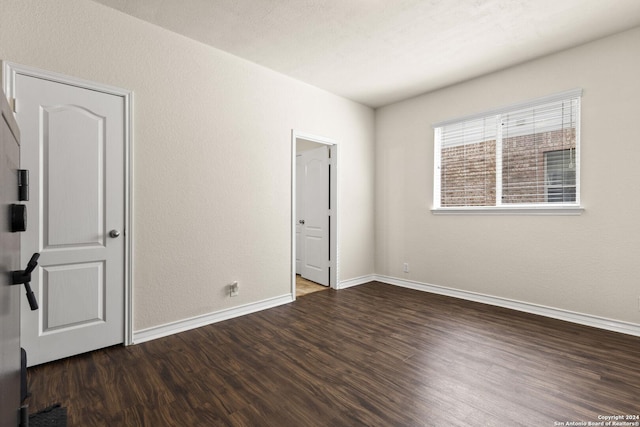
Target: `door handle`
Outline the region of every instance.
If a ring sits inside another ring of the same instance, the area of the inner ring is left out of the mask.
[[[112,238],[116,238],[120,236],[121,232],[118,230],[114,229],[109,232],[109,236]]]
[[[26,295],[31,309],[33,311],[38,309],[38,304],[35,296],[30,286],[31,274],[35,268],[38,264],[38,260],[41,254],[38,253],[34,253],[29,261],[25,270],[18,270],[12,272],[12,281],[14,285],[25,284]]]
[[[299,222],[298,220],[299,224],[304,225],[305,224],[305,220],[299,220]]]

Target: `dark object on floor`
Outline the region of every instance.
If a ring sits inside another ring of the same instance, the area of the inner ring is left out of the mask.
[[[20,393],[21,399],[20,401],[23,402],[28,397],[27,380],[27,358],[26,351],[21,347],[21,389]]]
[[[67,427],[67,409],[58,404],[49,407],[37,413],[29,415],[29,427]]]

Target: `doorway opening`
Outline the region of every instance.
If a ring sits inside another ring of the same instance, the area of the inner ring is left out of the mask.
[[[303,133],[292,130],[292,214],[291,253],[292,261],[291,286],[292,298],[296,298],[297,278],[306,279],[337,290],[339,273],[338,253],[338,145],[334,140],[320,136]],[[308,190],[301,193],[303,187]],[[305,197],[304,193],[312,196]]]

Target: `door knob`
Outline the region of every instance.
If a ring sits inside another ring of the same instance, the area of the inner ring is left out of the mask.
[[[121,234],[119,230],[114,229],[109,232],[109,236],[112,238],[116,238],[120,236],[120,234]]]
[[[304,225],[305,224],[305,220],[299,220],[299,224]]]

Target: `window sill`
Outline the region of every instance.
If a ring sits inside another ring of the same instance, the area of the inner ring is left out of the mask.
[[[585,208],[581,206],[531,206],[503,207],[455,207],[435,208],[431,209],[432,214],[437,215],[581,215]]]

